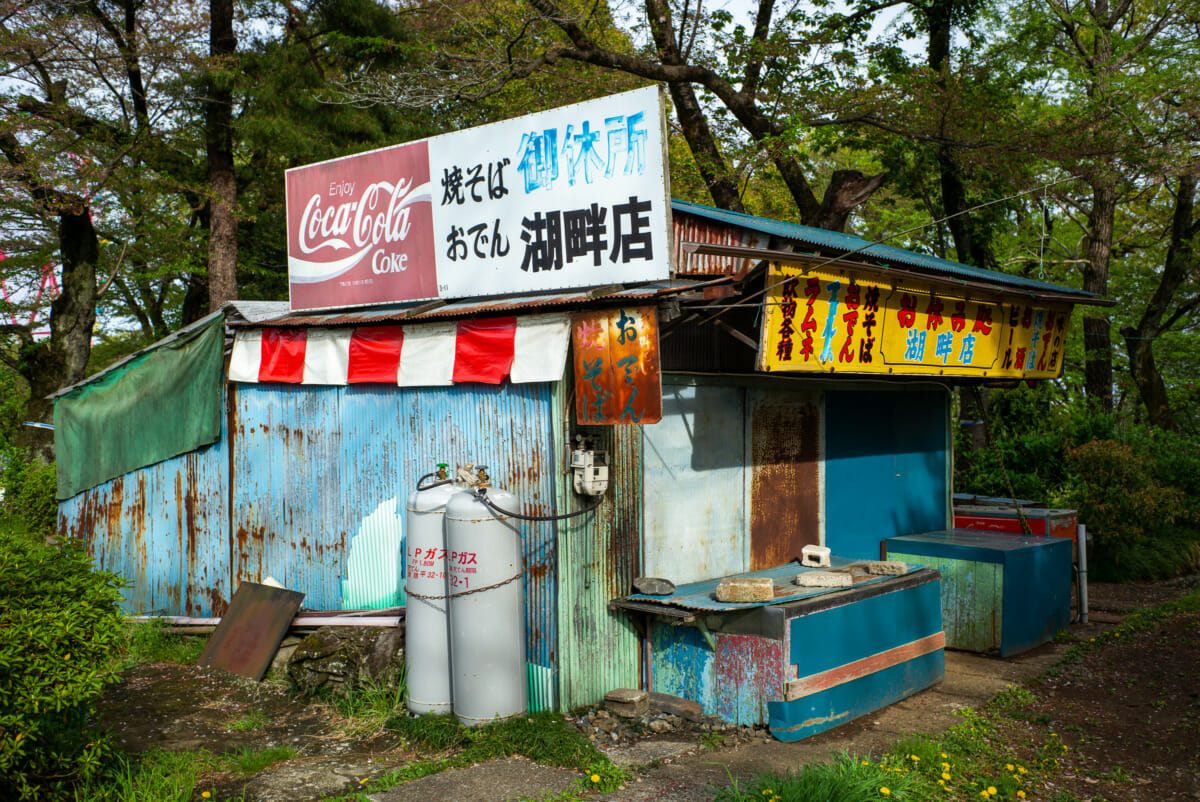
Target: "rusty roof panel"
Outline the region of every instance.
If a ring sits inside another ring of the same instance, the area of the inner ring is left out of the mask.
[[[226,613],[210,638],[197,662],[197,666],[213,666],[259,682],[265,674],[304,597],[303,593],[256,583],[245,582],[240,584]]]
[[[673,215],[673,243],[675,272],[679,277],[727,276],[739,273],[746,267],[746,259],[737,257],[694,253],[684,248],[685,243],[729,245],[764,248],[769,244],[769,237],[751,230],[704,218],[681,209],[676,209]]]

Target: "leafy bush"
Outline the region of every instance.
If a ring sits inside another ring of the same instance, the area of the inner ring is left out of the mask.
[[[69,797],[77,783],[93,782],[104,769],[112,747],[88,721],[92,703],[115,674],[110,656],[121,644],[125,634],[118,606],[124,581],[113,574],[93,571],[87,555],[73,543],[59,549],[47,548],[29,538],[0,531],[0,799],[48,799]]]
[[[966,431],[955,432],[955,491],[1005,497],[1010,495],[1047,502],[1052,507],[1075,508],[1095,540],[1088,567],[1094,580],[1163,579],[1194,568],[1200,554],[1200,437],[1164,431],[1148,425],[1078,407],[1052,403],[1048,389],[989,390],[992,443],[976,449]],[[964,410],[972,406],[971,396],[963,394]],[[1003,476],[1006,469],[1013,490]]]
[[[33,536],[41,542],[57,531],[56,475],[54,465],[35,465],[27,461],[24,452],[13,446],[8,446],[0,450],[0,484],[4,490],[2,507]]]
[[[27,466],[15,504],[17,516],[31,534],[43,541],[57,532],[58,509],[56,495],[57,484],[55,466],[51,465]]]
[[[1076,509],[1099,545],[1110,546],[1137,542],[1164,530],[1173,523],[1183,510],[1183,492],[1160,483],[1154,473],[1152,460],[1145,454],[1112,440],[1096,440],[1070,450],[1067,455],[1068,485],[1065,495]]]

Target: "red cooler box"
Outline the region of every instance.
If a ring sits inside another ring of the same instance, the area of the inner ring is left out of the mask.
[[[988,506],[957,506],[953,508],[955,528],[993,531],[1022,534],[1022,527],[1016,506]],[[1077,512],[1073,510],[1022,507],[1021,512],[1028,523],[1031,533],[1036,536],[1050,536],[1075,540],[1077,528]]]

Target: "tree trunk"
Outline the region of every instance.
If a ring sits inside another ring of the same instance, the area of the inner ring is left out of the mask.
[[[1083,269],[1083,290],[1101,296],[1107,295],[1117,191],[1109,179],[1098,179],[1093,184],[1093,201],[1089,216],[1087,259]],[[1111,412],[1113,408],[1112,382],[1111,325],[1107,315],[1084,315],[1083,320],[1085,363],[1085,395],[1104,412]]]
[[[668,85],[682,132],[691,150],[700,174],[716,206],[730,211],[745,212],[738,188],[716,143],[703,111],[690,84],[674,82]]]
[[[206,114],[207,152],[210,192],[208,284],[210,311],[215,311],[223,302],[237,298],[236,270],[238,246],[237,237],[236,202],[237,194],[233,154],[232,95],[227,74],[231,57],[235,54],[237,42],[233,29],[234,8],[232,0],[210,0],[210,68],[215,74],[210,73]]]
[[[1200,230],[1200,218],[1194,217],[1197,180],[1196,176],[1183,176],[1180,181],[1175,203],[1169,244],[1159,283],[1136,326],[1126,326],[1121,329],[1128,355],[1131,374],[1145,407],[1148,419],[1154,425],[1167,430],[1176,430],[1176,424],[1165,384],[1156,366],[1153,354],[1153,344],[1173,323],[1195,307],[1200,299],[1193,298],[1164,321],[1176,293],[1196,265],[1197,257],[1194,241]]]

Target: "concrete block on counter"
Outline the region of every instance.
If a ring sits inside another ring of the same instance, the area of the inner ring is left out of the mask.
[[[721,580],[716,589],[716,600],[720,602],[735,603],[768,602],[774,600],[774,586],[771,578],[761,577],[750,578],[730,578]]]
[[[795,584],[802,587],[828,587],[832,588],[843,587],[851,587],[853,583],[853,578],[850,573],[825,571],[810,571],[796,575]]]

